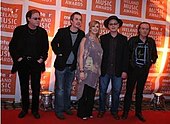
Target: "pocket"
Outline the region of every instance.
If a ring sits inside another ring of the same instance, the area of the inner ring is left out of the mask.
[[[41,66],[43,62],[41,63],[37,62],[39,61],[37,59],[34,63],[36,64],[34,65],[40,67]]]
[[[56,60],[56,64],[60,66],[63,65],[64,61],[63,63],[63,56],[57,56]]]
[[[17,61],[16,63],[18,66],[19,67],[23,65],[26,61],[26,59],[24,57],[21,61]]]
[[[16,62],[18,63],[22,63],[24,60],[24,58],[22,58],[22,60]]]
[[[36,60],[33,60],[33,61],[29,63],[31,68],[35,69],[36,70],[42,70],[42,63],[40,63]]]

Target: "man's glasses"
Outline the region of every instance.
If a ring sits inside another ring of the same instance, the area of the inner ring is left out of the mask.
[[[109,23],[110,26],[114,26],[113,25],[115,26],[119,24],[120,23]]]
[[[41,20],[41,18],[39,16],[38,18],[36,17],[31,19],[37,20]]]

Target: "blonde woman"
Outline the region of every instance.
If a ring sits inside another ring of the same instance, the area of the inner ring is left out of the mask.
[[[89,33],[87,33],[85,37],[82,39],[79,50],[78,57],[78,68],[77,72],[78,84],[78,91],[77,95],[78,101],[78,107],[77,116],[85,120],[89,118],[93,118],[92,113],[94,103],[94,99],[96,90],[98,84],[98,80],[100,75],[100,67],[101,63],[102,55],[103,52],[98,38],[100,29],[100,23],[97,21],[91,21],[89,24]]]

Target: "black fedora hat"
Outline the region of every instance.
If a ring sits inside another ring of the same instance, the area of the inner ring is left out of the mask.
[[[108,27],[109,21],[113,19],[117,21],[119,24],[119,28],[122,26],[123,22],[123,21],[116,16],[111,16],[107,18],[104,22],[104,25],[107,29]]]

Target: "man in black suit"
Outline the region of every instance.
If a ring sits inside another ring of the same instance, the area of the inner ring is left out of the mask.
[[[52,49],[53,51],[56,55],[56,59],[54,63],[55,71],[55,75],[56,79],[55,84],[55,104],[54,102],[55,108],[55,113],[58,118],[62,120],[66,118],[65,117],[62,112],[66,112],[66,114],[71,115],[72,115],[72,113],[70,109],[71,105],[71,99],[70,101],[71,92],[72,82],[74,79],[75,72],[77,60],[77,54],[80,42],[81,42],[81,40],[85,35],[85,33],[81,30],[80,29],[82,21],[82,15],[78,12],[74,12],[70,17],[70,21],[71,25],[65,28],[61,28],[59,29],[51,43]]]
[[[101,45],[103,49],[103,54],[101,68],[101,73],[99,85],[99,111],[98,116],[99,118],[103,117],[104,113],[105,113],[106,95],[107,89],[110,81],[111,79],[112,86],[111,95],[112,95],[111,113],[116,120],[119,120],[120,118],[118,114],[119,101],[119,97],[121,90],[122,84],[122,80],[124,81],[126,80],[123,80],[127,78],[128,58],[128,48],[127,37],[119,33],[118,30],[122,25],[123,23],[121,19],[120,19],[116,16],[111,16],[104,21],[104,26],[111,31],[107,34],[103,35],[100,37],[101,41]]]
[[[18,72],[20,82],[21,94],[22,106],[22,110],[17,117],[21,118],[25,117],[28,112],[29,106],[30,108],[29,95],[29,79],[31,79],[32,99],[32,108],[31,108],[33,116],[37,119],[41,118],[39,113],[38,112],[39,108],[39,104],[40,84],[41,72],[45,71],[45,60],[47,59],[49,46],[48,40],[48,36],[46,30],[40,27],[39,28],[40,20],[40,13],[38,10],[32,9],[34,10],[29,10],[26,15],[26,18],[27,24],[19,26],[14,30],[13,36],[10,42],[9,47],[9,51],[14,63],[12,69],[12,73]]]

